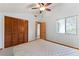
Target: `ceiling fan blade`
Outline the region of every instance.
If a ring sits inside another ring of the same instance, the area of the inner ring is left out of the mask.
[[[48,6],[52,4],[53,3],[48,3],[44,6]]]
[[[38,3],[40,7],[44,6],[44,3]]]
[[[38,3],[39,6],[41,6],[41,3]]]
[[[34,9],[39,9],[37,8],[31,8]]]
[[[47,8],[47,9],[45,10],[50,11],[52,10]]]
[[[44,5],[44,3],[40,3],[43,5]]]

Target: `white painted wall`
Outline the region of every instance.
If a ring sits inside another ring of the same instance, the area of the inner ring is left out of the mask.
[[[0,14],[0,48],[4,47],[3,46],[3,18]]]
[[[4,18],[3,20],[4,16],[9,16],[16,17],[28,20],[29,22],[29,39],[28,37],[29,41],[36,39],[35,38],[35,30],[34,17],[32,14],[26,13],[0,13],[0,48],[5,47],[3,46],[4,44],[4,33],[3,35],[4,31],[4,28],[3,30],[4,22],[3,24]]]
[[[58,19],[63,18],[68,16],[79,15],[79,4],[77,3],[65,3],[61,4],[57,5],[59,6],[54,7],[54,8],[51,12],[47,13],[46,14],[45,16],[47,24],[46,27],[47,25],[46,30],[46,36],[48,40],[59,42],[67,45],[73,46],[79,48],[79,17],[76,18],[78,18],[77,21],[77,35],[61,34],[57,34],[56,31],[56,19]]]

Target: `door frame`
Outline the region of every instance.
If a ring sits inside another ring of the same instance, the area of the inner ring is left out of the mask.
[[[35,24],[35,39],[39,39],[37,37],[37,25],[40,24],[41,26],[41,22],[36,21]]]
[[[40,24],[40,38],[39,39],[41,39],[41,24],[45,23],[45,22],[39,22],[39,21],[37,21],[35,22],[35,39],[38,39],[37,37],[37,25]],[[45,39],[46,39],[46,34],[45,34]],[[45,29],[45,32],[46,32],[46,29]],[[46,27],[45,27],[46,28]]]

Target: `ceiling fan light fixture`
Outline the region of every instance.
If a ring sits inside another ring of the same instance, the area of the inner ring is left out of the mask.
[[[41,7],[40,10],[43,11],[45,10],[45,7]]]

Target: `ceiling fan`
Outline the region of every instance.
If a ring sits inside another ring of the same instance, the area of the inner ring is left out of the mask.
[[[31,9],[39,9],[41,14],[44,10],[48,11],[50,11],[52,10],[47,7],[53,3],[38,3]]]

